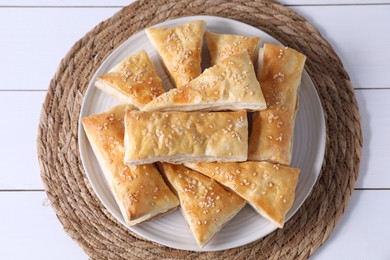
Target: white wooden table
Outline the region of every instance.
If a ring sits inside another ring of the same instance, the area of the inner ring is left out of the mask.
[[[88,259],[82,249],[67,236],[48,203],[41,181],[36,149],[37,130],[41,106],[50,80],[53,76],[61,59],[75,42],[102,20],[110,17],[130,1],[87,0],[75,1],[38,0],[34,1],[22,0],[1,0],[0,5],[0,116],[1,120],[0,137],[0,259]],[[342,218],[326,243],[314,254],[313,259],[390,259],[390,170],[386,166],[390,159],[390,57],[390,1],[356,0],[282,0],[283,4],[288,5],[315,25],[332,45],[342,60],[355,88],[362,118],[364,144],[360,175],[349,206]]]

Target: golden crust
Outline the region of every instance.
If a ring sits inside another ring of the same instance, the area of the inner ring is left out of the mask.
[[[258,76],[265,99],[267,103],[267,110],[255,113],[253,117],[253,123],[251,137],[250,135],[249,156],[249,160],[265,160],[286,165],[290,165],[292,152],[292,145],[295,117],[298,105],[298,90],[306,57],[298,52],[290,48],[284,48],[276,45],[268,44],[264,44],[264,51],[263,61]]]
[[[176,197],[165,183],[162,177],[154,165],[128,166],[123,163],[124,153],[124,116],[129,106],[122,105],[113,108],[107,112],[86,117],[81,119],[87,136],[117,203],[127,224],[132,226],[148,220],[158,215],[172,211],[178,206],[179,202]]]
[[[190,82],[186,88],[178,89],[174,89],[160,96],[145,106],[142,111],[169,111],[173,110],[180,111],[190,111],[201,110],[206,111],[237,110],[246,109],[252,111],[262,110],[266,108],[266,104],[258,81],[257,81],[253,65],[248,54],[245,50],[229,57],[212,67],[206,70],[198,77]]]
[[[156,72],[153,64],[144,49],[139,52],[126,58],[112,69],[107,74],[99,75],[95,83],[95,86],[116,98],[126,103],[132,104],[139,109],[163,93],[164,93],[162,86],[161,81]]]
[[[128,111],[125,118],[125,162],[130,165],[152,163],[157,161],[175,163],[209,161],[247,161],[248,134],[248,128],[247,115],[245,111],[229,112],[156,112]]]
[[[287,213],[290,209],[295,199],[295,191],[298,181],[300,170],[296,168],[292,168],[267,162],[249,162],[238,163],[234,162],[228,163],[185,163],[186,166],[214,179],[235,192],[243,198],[261,215],[269,220],[280,228],[284,226],[284,220]]]
[[[210,54],[211,60],[211,65],[215,65],[230,56],[241,52],[246,49],[252,61],[255,62],[256,54],[256,50],[258,46],[260,41],[260,37],[249,37],[237,35],[223,34],[212,33],[207,31],[205,34],[205,37]]]
[[[201,53],[206,22],[202,21],[194,21],[185,24],[170,28],[163,27],[153,28],[148,28],[145,30],[148,37],[157,50],[162,59],[165,66],[175,83],[177,88],[185,87],[190,81],[200,75],[201,71]]]
[[[226,224],[245,206],[246,202],[241,197],[230,191],[225,190],[222,186],[213,180],[195,171],[190,170],[181,165],[175,165],[163,163],[159,167],[165,177],[176,192],[179,198],[182,212],[199,246],[202,247],[208,243],[220,230]]]

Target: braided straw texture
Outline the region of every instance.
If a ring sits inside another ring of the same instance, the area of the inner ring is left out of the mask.
[[[291,10],[277,3],[263,0],[234,1],[220,0],[215,1],[195,0],[146,0],[136,2],[123,9],[111,18],[99,24],[74,45],[62,61],[54,77],[51,81],[42,109],[38,133],[38,152],[42,178],[48,198],[65,231],[77,242],[92,259],[165,259],[169,258],[228,259],[305,259],[314,253],[326,240],[345,211],[357,178],[361,154],[362,141],[359,112],[353,89],[348,76],[340,60],[328,42],[322,38],[319,32],[303,18]],[[78,121],[82,100],[90,79],[107,56],[124,41],[140,30],[166,20],[190,15],[210,15],[226,17],[246,23],[265,31],[286,45],[298,50],[307,56],[306,69],[315,84],[320,97],[325,114],[326,128],[326,149],[321,175],[311,194],[300,209],[284,227],[253,243],[229,250],[205,253],[176,250],[144,240],[134,234],[115,220],[98,199],[90,185],[83,168],[78,149]]]

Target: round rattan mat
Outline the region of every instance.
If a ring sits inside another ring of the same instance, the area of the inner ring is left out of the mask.
[[[361,154],[362,140],[359,113],[353,88],[340,60],[332,48],[314,27],[293,11],[277,3],[258,0],[247,1],[237,0],[231,1],[147,0],[136,2],[125,8],[109,19],[99,24],[75,44],[63,60],[50,84],[41,115],[38,136],[38,151],[42,177],[48,198],[64,229],[84,250],[93,259],[131,259],[196,258],[203,259],[232,258],[297,259],[306,258],[313,254],[317,248],[325,242],[346,208],[357,178]],[[82,100],[90,79],[106,57],[125,40],[138,31],[166,20],[190,15],[210,15],[226,17],[246,23],[265,31],[286,45],[298,50],[307,56],[306,68],[318,91],[325,114],[326,126],[326,149],[321,174],[311,194],[293,218],[286,223],[285,227],[274,232],[264,238],[250,244],[224,251],[204,253],[176,250],[144,240],[134,234],[116,221],[97,198],[86,177],[78,151],[78,121]]]

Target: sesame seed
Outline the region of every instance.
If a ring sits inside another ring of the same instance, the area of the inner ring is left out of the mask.
[[[271,181],[269,184],[269,187],[273,187],[273,183]]]
[[[267,193],[264,191],[261,192],[262,196],[263,195]]]
[[[206,225],[208,223],[207,220],[204,220],[203,224],[204,223]]]
[[[197,224],[200,225],[201,225],[201,221],[197,221]]]
[[[253,172],[252,175],[255,176],[257,175],[257,172]]]
[[[218,196],[217,195],[216,200],[219,200],[220,198],[220,196]]]
[[[216,212],[218,213],[222,210],[219,209],[217,209]]]
[[[283,203],[286,203],[288,201],[285,199],[283,199]]]

